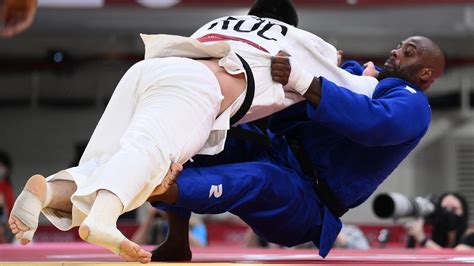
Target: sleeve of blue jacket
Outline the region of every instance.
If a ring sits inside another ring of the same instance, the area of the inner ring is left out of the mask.
[[[363,66],[358,63],[358,62],[352,60],[346,61],[339,67],[350,73],[356,75],[361,76],[364,70]]]
[[[429,125],[431,113],[426,96],[420,91],[408,89],[407,85],[396,79],[392,84],[388,80],[383,86],[380,82],[372,99],[363,95],[356,94],[321,77],[322,85],[322,96],[318,108],[308,104],[307,111],[309,117],[314,121],[357,143],[367,146],[382,146],[395,145],[419,138],[425,133]]]
[[[360,76],[362,75],[365,68],[364,66],[353,60],[348,60],[350,61],[345,61],[345,62],[341,64],[340,68],[341,68],[350,73],[356,75]],[[381,69],[379,66],[375,66],[375,68],[377,71],[381,71]]]

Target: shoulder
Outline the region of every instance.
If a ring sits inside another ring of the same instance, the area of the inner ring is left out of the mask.
[[[427,97],[425,93],[414,86],[408,83],[398,79],[392,79],[388,81],[383,80],[378,84],[374,94],[374,99],[383,101],[385,105],[389,105],[393,108],[397,108],[403,111],[404,114],[410,114],[413,118],[422,119],[428,123],[431,119],[431,108]]]
[[[381,80],[378,84],[375,90],[374,94],[374,98],[396,96],[401,97],[409,99],[418,100],[422,102],[428,103],[427,97],[424,92],[415,86],[403,80],[395,78],[386,78],[388,79]]]

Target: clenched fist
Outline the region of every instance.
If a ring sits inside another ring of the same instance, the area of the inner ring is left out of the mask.
[[[277,55],[273,57],[272,56],[271,67],[271,73],[273,81],[277,82],[285,86],[288,83],[291,72],[291,66],[289,58],[289,54],[283,51],[279,51]]]

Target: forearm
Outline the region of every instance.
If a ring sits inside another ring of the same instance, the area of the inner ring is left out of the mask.
[[[427,129],[431,115],[425,96],[420,93],[412,94],[401,85],[386,92],[375,99],[352,92],[320,76],[322,87],[313,82],[309,99],[312,104],[307,106],[307,112],[308,118],[336,132],[345,136],[353,141],[366,146],[386,146],[400,144],[422,136]],[[418,121],[411,124],[410,121]]]
[[[322,83],[320,78],[318,77],[314,77],[312,82],[305,94],[303,96],[305,99],[315,107],[318,107],[320,103],[322,95]]]
[[[455,250],[462,251],[469,251],[474,250],[474,248],[468,245],[464,244],[460,244],[456,246],[455,249]]]
[[[443,248],[430,238],[425,235],[423,231],[419,231],[421,232],[415,232],[414,235],[413,235],[418,242],[421,247],[424,248],[434,249],[438,249]],[[421,228],[420,230],[422,230]]]
[[[425,248],[436,249],[441,249],[442,247],[440,246],[435,242],[431,239],[428,239],[423,247]]]

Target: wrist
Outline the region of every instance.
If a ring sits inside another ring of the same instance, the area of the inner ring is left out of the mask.
[[[295,85],[294,90],[296,90],[299,94],[304,95],[305,95],[314,79],[315,79],[315,76],[305,71],[303,71],[300,76],[297,83]]]
[[[315,77],[314,77],[309,88],[303,96],[303,97],[307,99],[309,103],[311,103],[312,106],[317,107],[321,104],[320,103],[322,95],[322,83],[321,78]]]
[[[294,91],[298,92],[300,95],[304,95],[307,91],[311,84],[314,78],[314,75],[304,70],[297,65],[292,62],[291,67],[291,71],[289,79],[287,86],[291,87]]]

